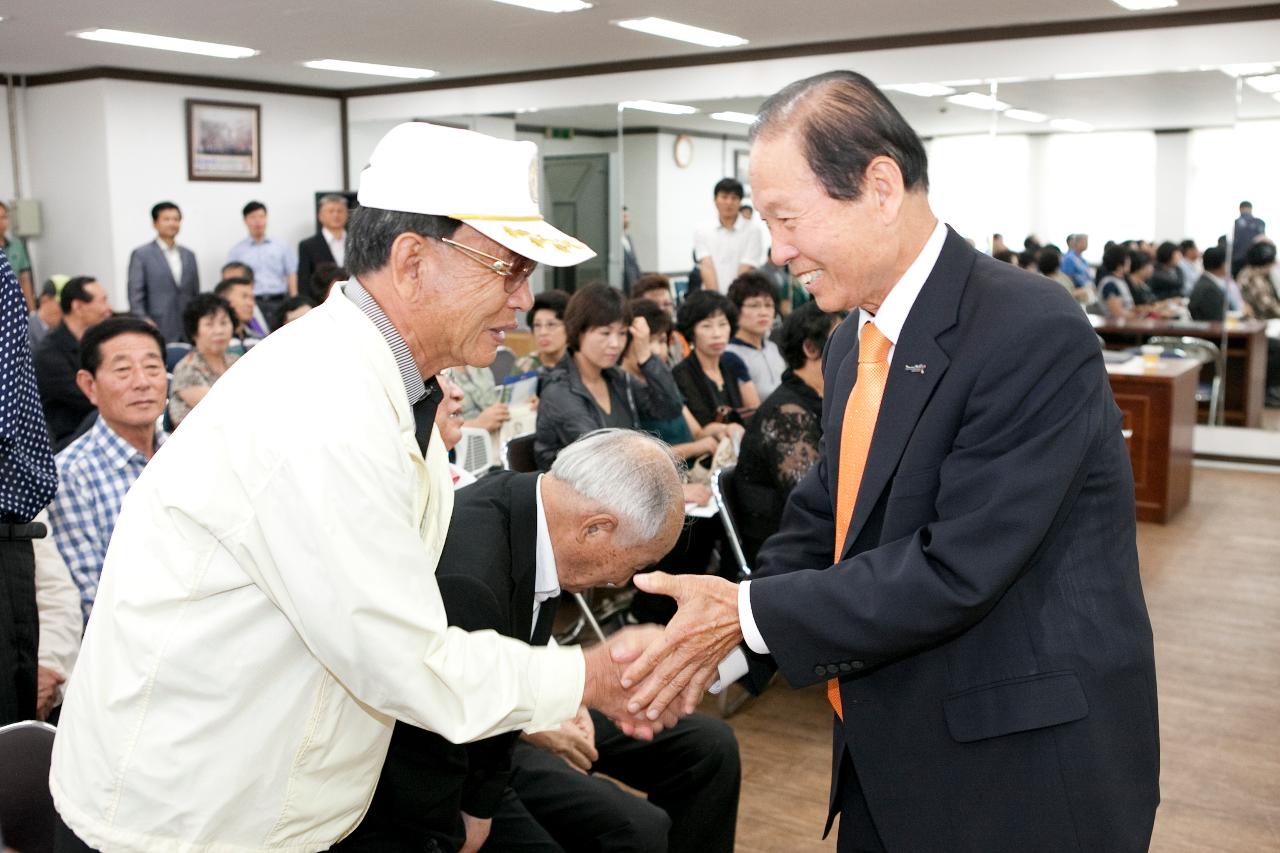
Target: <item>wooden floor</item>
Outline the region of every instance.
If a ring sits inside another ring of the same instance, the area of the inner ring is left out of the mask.
[[[1164,853],[1280,851],[1280,475],[1195,468],[1191,505],[1168,525],[1139,524],[1138,536],[1144,586],[1155,635],[1162,741],[1162,797],[1151,850]],[[756,852],[834,850],[834,840],[820,841],[829,781],[830,713],[821,687],[796,692],[780,684],[730,718],[740,741],[744,771],[736,850]]]

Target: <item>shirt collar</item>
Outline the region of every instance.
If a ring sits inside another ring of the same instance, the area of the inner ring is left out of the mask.
[[[1204,271],[1204,275],[1221,288],[1225,288],[1226,284],[1225,279],[1219,277],[1208,271]]]
[[[947,236],[946,225],[939,219],[932,233],[918,255],[889,292],[876,314],[870,314],[864,309],[860,309],[859,332],[864,324],[873,319],[878,329],[895,347],[907,318],[920,292],[938,260]]]
[[[542,492],[543,475],[539,475],[535,491],[536,499],[537,530],[535,560],[534,603],[538,605],[561,594],[556,563],[544,507]]]
[[[717,217],[716,226],[718,230],[733,232],[741,231],[747,226],[747,221],[739,214],[732,227],[726,229]]]
[[[115,469],[120,470],[135,462],[146,464],[146,457],[127,441],[112,430],[103,417],[99,416],[91,431],[93,436],[91,440],[100,450],[105,462]],[[154,448],[159,449],[167,435],[161,430],[157,430],[154,439]]]
[[[326,241],[330,243],[337,242],[341,242],[345,241],[346,235],[345,229],[339,232],[335,235],[326,228],[322,227],[322,233]]]
[[[157,237],[155,242],[162,252],[166,253],[178,251],[176,242],[171,246],[166,245],[160,237]]]
[[[430,384],[426,383],[407,344],[376,301],[353,276],[343,285],[345,295],[355,306],[371,320],[387,342],[396,361],[410,404],[414,404],[438,387],[437,380],[433,376]]]

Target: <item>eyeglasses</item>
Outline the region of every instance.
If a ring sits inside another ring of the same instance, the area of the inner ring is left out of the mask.
[[[443,243],[460,251],[468,257],[505,279],[504,288],[508,294],[514,293],[536,268],[537,262],[516,254],[516,261],[508,261],[447,238],[439,238]]]

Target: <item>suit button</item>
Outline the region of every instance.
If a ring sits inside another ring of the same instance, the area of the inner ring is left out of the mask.
[[[852,669],[859,670],[864,668],[865,664],[863,661],[855,660],[851,662]]]
[[[853,668],[851,664],[847,662],[841,662],[839,665],[840,672],[845,673],[851,672]]]
[[[840,671],[838,666],[835,664],[828,664],[826,667],[826,673],[830,675],[836,675]]]
[[[813,668],[816,675],[821,676],[826,674],[826,667],[822,665],[817,665]]]

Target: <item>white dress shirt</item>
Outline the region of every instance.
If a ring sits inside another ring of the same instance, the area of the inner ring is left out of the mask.
[[[153,459],[124,500],[53,749],[50,787],[61,818],[88,844],[98,850],[203,853],[270,851],[305,853],[328,848],[358,825],[373,795],[395,720],[403,720],[459,743],[519,729],[548,729],[576,716],[586,669],[580,649],[536,648],[490,631],[468,633],[449,626],[434,572],[448,529],[454,498],[443,441],[434,429],[425,456],[418,447],[407,387],[387,339],[338,287],[324,305],[266,338],[218,382]]]
[[[695,259],[699,262],[710,256],[716,273],[718,290],[723,293],[737,276],[741,265],[745,264],[752,268],[760,266],[764,261],[764,245],[759,228],[752,225],[750,221],[739,215],[731,228],[726,228],[717,220],[713,226],[701,228],[695,233],[694,244]]]
[[[536,522],[537,534],[536,539],[533,614],[531,625],[536,628],[541,606],[545,601],[560,595],[558,572],[546,517],[542,494],[543,475],[539,475],[535,491],[536,497]],[[548,642],[554,646],[554,639]]]
[[[938,221],[933,231],[918,255],[889,292],[875,315],[859,308],[858,331],[868,322],[874,322],[878,330],[892,342],[888,357],[891,364],[901,331],[920,292],[938,260],[947,236],[947,230],[944,222]],[[769,649],[757,626],[751,611],[750,592],[750,580],[740,583],[738,600],[740,623],[747,646],[756,653],[768,655]],[[726,664],[736,655],[742,656],[742,670],[734,679],[746,673],[746,660],[739,648],[726,659]]]
[[[335,264],[340,267],[344,265],[345,257],[345,246],[346,234],[345,230],[339,232],[335,235],[326,228],[322,228],[322,233],[325,241],[334,259]]]
[[[180,254],[178,250],[176,242],[172,245],[168,245],[158,236],[155,242],[164,256],[173,277],[175,284],[180,286],[182,277],[182,263]]]

